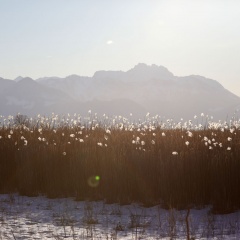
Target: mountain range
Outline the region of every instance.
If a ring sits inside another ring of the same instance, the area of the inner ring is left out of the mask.
[[[168,69],[162,66],[152,65],[148,65],[140,63],[128,71],[98,71],[91,77],[86,77],[75,75],[71,75],[64,78],[54,77],[45,77],[34,80],[30,78],[18,77],[14,80],[0,78],[0,115],[15,115],[20,112],[22,114],[32,116],[39,114],[49,115],[53,112],[58,114],[79,113],[86,116],[89,109],[101,115],[105,113],[109,115],[122,115],[128,117],[131,112],[137,118],[145,116],[148,111],[153,115],[157,114],[163,117],[179,120],[180,118],[191,119],[195,115],[202,113],[214,116],[214,119],[225,119],[232,116],[234,112],[240,105],[240,98],[226,89],[217,81],[196,75],[192,75],[183,77],[174,76]]]

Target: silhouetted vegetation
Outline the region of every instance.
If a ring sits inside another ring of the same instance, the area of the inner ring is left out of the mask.
[[[185,208],[191,206],[202,206],[212,203],[214,212],[231,212],[240,208],[240,158],[240,136],[238,127],[239,122],[235,121],[228,123],[215,123],[208,121],[204,126],[190,122],[175,124],[170,120],[165,123],[156,118],[149,118],[142,122],[132,123],[123,118],[104,119],[100,120],[93,117],[83,120],[77,116],[72,120],[66,117],[61,119],[55,117],[49,118],[39,117],[29,123],[28,127],[10,120],[5,120],[0,129],[0,193],[18,192],[23,195],[32,196],[43,194],[51,198],[72,196],[79,200],[89,199],[94,200],[104,199],[108,202],[130,203],[134,201],[143,203],[147,206],[161,203],[167,207]]]

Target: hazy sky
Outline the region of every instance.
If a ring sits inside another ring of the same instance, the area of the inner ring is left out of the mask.
[[[96,70],[127,70],[140,62],[165,66],[177,76],[196,74],[218,80],[223,86],[240,96],[240,0],[120,0],[9,0],[0,0],[0,77],[13,79],[20,75],[35,78],[47,76],[58,76],[62,77],[73,74],[92,76]]]

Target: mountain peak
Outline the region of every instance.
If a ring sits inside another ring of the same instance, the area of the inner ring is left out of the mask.
[[[150,65],[148,65],[144,63],[139,63],[133,68],[128,71],[127,70],[127,74],[131,76],[131,77],[135,77],[141,79],[147,80],[155,78],[156,79],[172,79],[174,76],[168,69],[162,66],[158,66],[154,64]]]
[[[31,86],[32,87],[38,85],[38,83],[31,78],[29,77],[24,77],[26,78],[22,78],[21,80],[17,82],[17,85],[20,86],[26,87],[26,86],[30,87]]]
[[[70,75],[69,75],[65,78],[77,78],[82,77],[76,74],[72,74]]]
[[[172,74],[166,67],[159,65],[161,66],[155,65],[157,64],[148,65],[144,63],[139,63],[136,65],[131,69],[128,71],[135,70],[150,71],[151,69],[151,71],[155,70],[156,72],[156,70],[161,71],[165,71],[171,74]]]
[[[22,76],[19,76],[15,78],[14,81],[17,82],[21,81],[23,78]]]
[[[28,77],[24,77],[26,78],[23,78],[19,81],[18,82],[22,84],[24,83],[25,85],[25,83],[29,84],[30,83],[35,82],[32,78]]]
[[[145,69],[150,66],[146,65],[148,64],[143,63],[139,63],[133,67],[135,68],[133,69]]]

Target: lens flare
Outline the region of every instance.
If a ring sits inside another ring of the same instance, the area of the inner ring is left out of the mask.
[[[97,176],[92,176],[88,178],[88,182],[87,180],[89,186],[94,188],[97,187],[98,187],[100,180],[100,176],[96,175]]]

